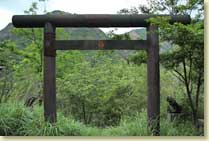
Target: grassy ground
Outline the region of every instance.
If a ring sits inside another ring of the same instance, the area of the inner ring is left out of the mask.
[[[69,118],[64,117],[62,113],[58,113],[58,119],[57,123],[53,125],[48,123],[44,122],[43,117],[43,111],[41,107],[34,107],[34,110],[32,111],[26,108],[22,105],[18,104],[4,103],[6,104],[0,104],[0,135],[7,136],[48,136],[150,136],[147,132],[147,128],[146,113],[145,111],[137,115],[133,118],[126,118],[121,121],[119,126],[113,127],[103,128],[93,127],[85,125],[80,122],[76,121],[69,117]],[[191,123],[192,122],[180,123],[175,122],[173,123],[168,122],[165,118],[161,117],[161,136],[192,136],[197,135]]]

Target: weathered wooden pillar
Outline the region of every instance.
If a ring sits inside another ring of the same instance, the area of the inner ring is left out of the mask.
[[[148,120],[148,128],[151,133],[156,136],[160,135],[160,93],[159,68],[159,43],[158,32],[157,34],[158,28],[155,26],[151,25],[147,27],[147,37],[148,45],[147,54],[148,58],[147,63],[147,67],[148,87],[148,104],[147,108]]]
[[[44,88],[44,113],[45,121],[47,121],[52,122],[50,123],[56,122],[56,67],[55,69],[56,61],[56,50],[54,46],[55,40],[55,27],[50,23],[46,23],[44,29],[44,85],[43,90]]]

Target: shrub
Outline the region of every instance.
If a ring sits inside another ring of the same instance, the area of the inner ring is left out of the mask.
[[[43,114],[43,108],[36,106],[34,107],[33,111],[27,108],[20,104],[14,103],[15,104],[7,103],[2,103],[0,106],[0,135],[7,136],[49,136],[149,136],[149,133],[147,131],[147,115],[145,110],[139,113],[134,116],[128,117],[123,117],[119,125],[120,126],[109,127],[105,128],[91,127],[80,122],[74,120],[70,117],[66,117],[60,112],[58,112],[58,120],[56,123],[52,124],[44,121]],[[191,122],[187,120],[185,123],[181,122],[168,122],[163,116],[161,119],[161,136],[192,136],[197,134]]]

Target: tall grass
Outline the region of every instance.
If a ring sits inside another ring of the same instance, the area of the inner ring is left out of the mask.
[[[132,118],[128,117],[122,119],[119,126],[104,128],[92,127],[88,125],[84,125],[83,123],[73,120],[73,118],[69,117],[65,117],[62,113],[58,112],[58,119],[57,123],[53,124],[48,123],[44,122],[43,115],[43,108],[39,107],[34,107],[33,111],[27,108],[20,104],[10,103],[2,103],[0,106],[0,135],[7,136],[149,136],[147,129],[147,116],[145,111],[144,111]],[[196,135],[195,130],[190,122],[182,123],[176,122],[170,123],[165,119],[161,117],[161,136],[187,136]]]

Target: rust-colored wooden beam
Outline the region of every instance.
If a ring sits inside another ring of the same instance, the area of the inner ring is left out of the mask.
[[[169,22],[172,24],[176,22],[178,22],[184,24],[189,24],[191,20],[189,15],[149,15],[145,14],[133,15],[110,14],[71,14],[57,15],[49,14],[47,15],[14,15],[12,19],[12,22],[15,27],[27,28],[36,27],[44,27],[45,23],[49,22],[53,24],[54,26],[59,27],[148,27],[149,25],[148,19],[154,17],[168,17],[170,18]]]
[[[56,50],[136,50],[147,49],[147,41],[145,40],[59,40],[55,42],[55,46]]]
[[[44,88],[43,86],[44,92],[43,91],[44,97],[44,114],[45,120],[50,122],[51,123],[56,122],[56,67],[56,50],[54,49],[55,33],[55,27],[50,23],[46,23],[44,29],[44,76]]]
[[[147,109],[148,119],[148,128],[151,133],[156,136],[160,135],[160,83],[159,59],[159,41],[158,32],[157,34],[158,28],[155,26],[149,26],[147,29],[147,40],[149,43],[147,51],[148,60],[147,61],[147,65],[148,91]]]

